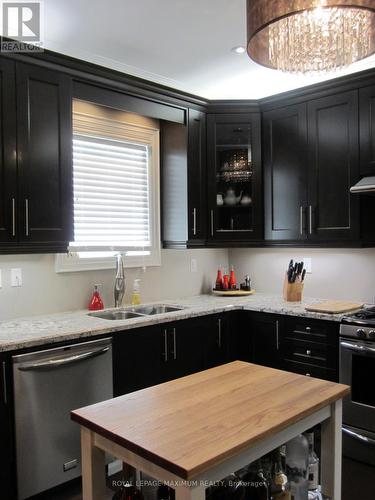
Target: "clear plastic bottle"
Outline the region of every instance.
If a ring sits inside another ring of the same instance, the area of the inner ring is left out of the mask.
[[[133,285],[132,301],[131,302],[133,306],[138,305],[141,303],[140,290],[140,279],[135,279]]]
[[[308,473],[308,489],[312,491],[318,492],[319,482],[319,459],[314,449],[314,432],[310,430],[310,431],[306,432],[305,435],[307,439],[309,447],[309,452]]]
[[[294,500],[308,500],[308,455],[309,457],[308,448],[308,443],[306,437],[300,434],[286,444],[286,472],[290,483],[291,499]]]

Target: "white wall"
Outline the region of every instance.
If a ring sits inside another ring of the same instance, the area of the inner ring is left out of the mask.
[[[375,249],[292,249],[234,249],[229,251],[229,263],[235,265],[238,280],[249,272],[253,282],[253,286],[257,291],[273,293],[281,295],[284,276],[290,258],[312,257],[312,274],[306,274],[304,293],[305,297],[318,297],[330,299],[348,299],[373,303],[375,294]]]
[[[114,270],[92,271],[69,273],[55,273],[54,266],[56,258],[52,255],[35,255],[0,256],[0,268],[2,272],[2,288],[0,288],[0,321],[7,319],[18,317],[82,309],[86,308],[92,293],[94,283],[102,283],[102,295],[106,307],[113,306],[113,292]],[[141,278],[141,295],[142,301],[157,301],[169,298],[183,297],[208,292],[216,276],[217,266],[222,265],[227,266],[228,250],[162,250],[162,267],[148,267],[145,274],[138,268],[126,269],[127,287],[124,303],[130,303],[133,281],[136,277]],[[23,275],[23,287],[10,287],[10,268],[21,268]],[[190,273],[190,260],[193,256],[197,261],[197,273]]]

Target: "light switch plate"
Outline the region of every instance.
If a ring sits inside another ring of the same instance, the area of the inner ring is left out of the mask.
[[[192,273],[196,273],[197,271],[197,260],[194,258],[192,258],[190,262],[190,269]]]
[[[22,285],[22,270],[19,268],[12,268],[11,271],[11,286],[14,287],[21,287]]]

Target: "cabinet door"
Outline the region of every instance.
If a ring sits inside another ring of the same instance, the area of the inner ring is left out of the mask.
[[[211,114],[207,116],[208,188],[209,218],[209,239],[213,242],[224,242],[249,241],[262,238],[263,233],[262,220],[263,216],[262,201],[262,183],[260,153],[260,113],[244,113],[242,114]]]
[[[204,348],[203,339],[207,329],[207,319],[196,318],[163,326],[163,339],[167,334],[167,363],[164,364],[165,370],[164,378],[169,380],[174,379],[197,372],[204,369]]]
[[[20,227],[18,240],[25,246],[37,249],[39,247],[53,251],[64,250],[72,237],[73,222],[72,213],[73,202],[72,187],[72,135],[70,78],[61,73],[23,64],[17,64],[17,100],[19,191],[18,207]]]
[[[375,86],[371,86],[359,90],[359,105],[360,141],[360,175],[375,175]]]
[[[269,314],[251,314],[251,334],[252,346],[253,362],[261,365],[275,368],[279,367],[281,363],[280,340],[282,323],[280,317]]]
[[[263,143],[264,147],[264,175],[265,209],[265,238],[271,240],[306,240],[306,223],[305,223],[307,179],[306,165],[307,161],[307,137],[306,104],[299,104],[264,113],[263,129],[264,135]]]
[[[202,337],[202,341],[204,342],[205,356],[205,364],[204,368],[206,369],[223,364],[229,361],[230,353],[229,337],[228,333],[227,316],[220,315],[209,318],[209,324],[207,324],[207,329]]]
[[[114,336],[113,345],[113,365],[114,397],[127,393],[142,389],[162,382],[162,370],[164,347],[160,327],[150,327],[137,329],[130,331],[119,332]]]
[[[308,238],[313,241],[356,240],[359,236],[359,197],[350,194],[350,187],[358,181],[358,95],[357,90],[343,93],[314,100],[308,103],[308,129],[309,153],[308,166],[309,170],[308,191]]]
[[[0,59],[0,244],[1,248],[5,250],[11,244],[15,244],[17,231],[16,222],[15,204],[17,199],[16,182],[17,171],[16,158],[16,112],[15,89],[15,64],[11,61],[4,59]]]
[[[16,498],[16,470],[14,440],[13,413],[12,382],[11,362],[9,358],[4,356],[0,356],[0,436],[1,447],[0,468],[1,498],[4,500],[11,500]]]
[[[206,117],[205,113],[193,109],[189,109],[188,122],[188,230],[189,246],[202,245],[206,239],[207,219],[206,175]]]

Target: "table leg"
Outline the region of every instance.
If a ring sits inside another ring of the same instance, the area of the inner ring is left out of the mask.
[[[321,451],[321,475],[322,493],[334,500],[341,500],[341,479],[342,457],[342,399],[331,405],[331,417],[322,422]]]
[[[186,486],[180,486],[175,488],[175,496],[176,500],[205,500],[205,487],[203,486],[192,487]]]
[[[81,451],[82,473],[82,480],[83,500],[103,500],[105,497],[105,452],[95,446],[93,439],[94,433],[86,428],[81,426]]]

